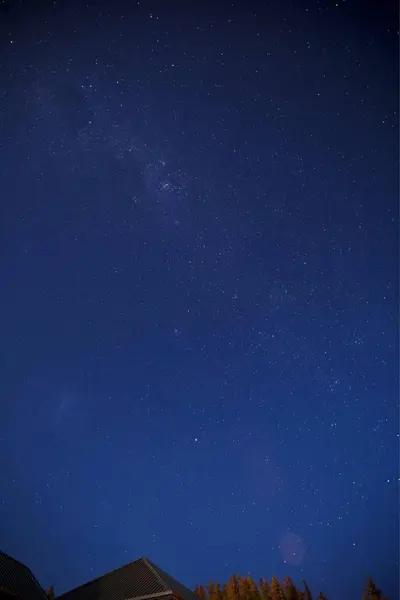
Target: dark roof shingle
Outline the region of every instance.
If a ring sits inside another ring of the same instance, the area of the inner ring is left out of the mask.
[[[0,586],[9,590],[19,597],[31,600],[46,600],[47,598],[44,591],[30,570],[27,566],[1,551],[0,552]]]
[[[134,598],[153,597],[167,600],[173,595],[183,600],[196,600],[196,595],[190,590],[164,572],[143,556],[139,559],[89,582],[57,597],[57,600],[129,600]]]

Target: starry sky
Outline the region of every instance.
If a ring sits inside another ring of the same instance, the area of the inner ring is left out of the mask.
[[[28,565],[45,588],[53,583],[58,594],[144,555],[190,587],[214,578],[224,582],[233,572],[303,579],[333,600],[353,600],[361,595],[364,578],[369,572],[392,600],[398,596],[398,289],[398,41],[396,3],[318,0],[253,2],[59,1],[14,1],[0,3],[0,266],[1,288],[0,317],[0,537],[2,549]]]

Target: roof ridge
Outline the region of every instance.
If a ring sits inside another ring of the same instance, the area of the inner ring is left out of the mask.
[[[165,589],[165,591],[174,592],[158,571],[155,564],[154,567],[152,563],[152,562],[144,556],[143,555],[142,559],[146,565],[152,572],[156,577],[162,584]]]
[[[192,600],[197,600],[194,592],[191,588],[184,584],[179,580],[174,577],[154,563],[149,559],[145,559],[153,568],[166,584],[174,596],[179,600],[187,600],[187,592]]]
[[[0,554],[1,554],[5,556],[13,561],[17,563],[25,568],[30,571],[29,567],[14,557],[1,550],[0,549]]]
[[[60,595],[55,597],[57,600],[62,598],[62,597],[67,595],[71,592],[85,587],[92,584],[97,581],[114,573],[130,565],[138,562],[142,560],[143,560],[144,557],[139,557],[141,558],[136,559],[125,564],[108,572],[82,584],[72,589],[67,591]]]

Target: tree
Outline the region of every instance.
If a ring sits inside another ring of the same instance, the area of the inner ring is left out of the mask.
[[[269,595],[270,600],[284,600],[284,596],[283,591],[280,584],[278,580],[274,575],[271,579],[270,588],[270,597]]]
[[[213,581],[210,581],[206,586],[207,592],[207,596],[208,600],[214,600],[213,595],[214,597],[214,589],[215,585]]]
[[[366,583],[363,594],[362,599],[365,600],[386,600],[383,596],[382,591],[378,588],[374,582],[371,577],[368,577]]]
[[[223,584],[222,589],[219,583],[211,581],[206,587],[199,585],[195,587],[195,592],[200,600],[313,600],[312,594],[307,582],[303,579],[304,591],[297,588],[293,581],[290,577],[285,577],[281,583],[274,575],[269,583],[265,577],[260,577],[258,586],[250,574],[243,577],[238,574],[233,574],[229,579],[227,583]],[[387,600],[370,576],[368,577],[365,584],[362,596],[362,600]],[[315,600],[327,600],[327,597],[320,591]],[[54,600],[54,589],[51,588],[53,595],[47,592],[48,600]],[[1,596],[0,592],[0,600],[13,600],[13,597],[7,596]],[[14,597],[14,600],[23,600],[19,598]]]
[[[290,577],[286,577],[283,582],[282,588],[283,590],[285,600],[298,600],[298,591],[294,583]]]
[[[251,597],[251,591],[248,579],[245,577],[241,577],[239,581],[239,588],[240,600],[252,600]]]
[[[222,591],[219,583],[211,581],[207,586],[207,593],[208,591],[207,595],[204,589],[203,591],[207,600],[223,600],[223,593]]]
[[[50,599],[48,600],[53,600],[55,599],[55,595],[54,586],[50,586],[50,587],[46,592],[46,596]],[[203,600],[205,600],[204,598]]]
[[[194,590],[194,592],[200,599],[201,600],[207,600],[207,596],[206,591],[203,585],[197,585]],[[48,593],[46,594],[50,597]]]
[[[214,586],[214,590],[213,597],[211,600],[223,600],[223,593],[220,586],[219,582],[216,582]]]
[[[260,592],[255,581],[251,575],[249,574],[247,577],[249,587],[250,595],[251,600],[261,600],[260,596]]]
[[[304,580],[303,579],[304,589],[304,600],[312,600],[312,595],[309,587],[308,586],[307,582]]]
[[[240,600],[239,582],[238,581],[237,577],[234,573],[229,580],[226,586],[226,600]]]
[[[265,577],[261,577],[259,581],[259,586],[261,594],[262,600],[270,600],[270,589],[269,584],[266,578]]]

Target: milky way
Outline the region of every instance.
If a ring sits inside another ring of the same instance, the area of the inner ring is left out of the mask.
[[[1,4],[0,177],[1,198],[0,241],[1,280],[0,343],[0,469],[4,476],[0,506],[1,548],[27,564],[44,585],[54,584],[58,594],[144,554],[189,586],[250,571],[254,576],[306,578],[313,592],[324,591],[330,600],[358,598],[368,572],[391,600],[398,597],[398,80],[398,24],[388,4],[376,6],[355,1],[188,3],[146,0],[131,3],[57,2]]]

